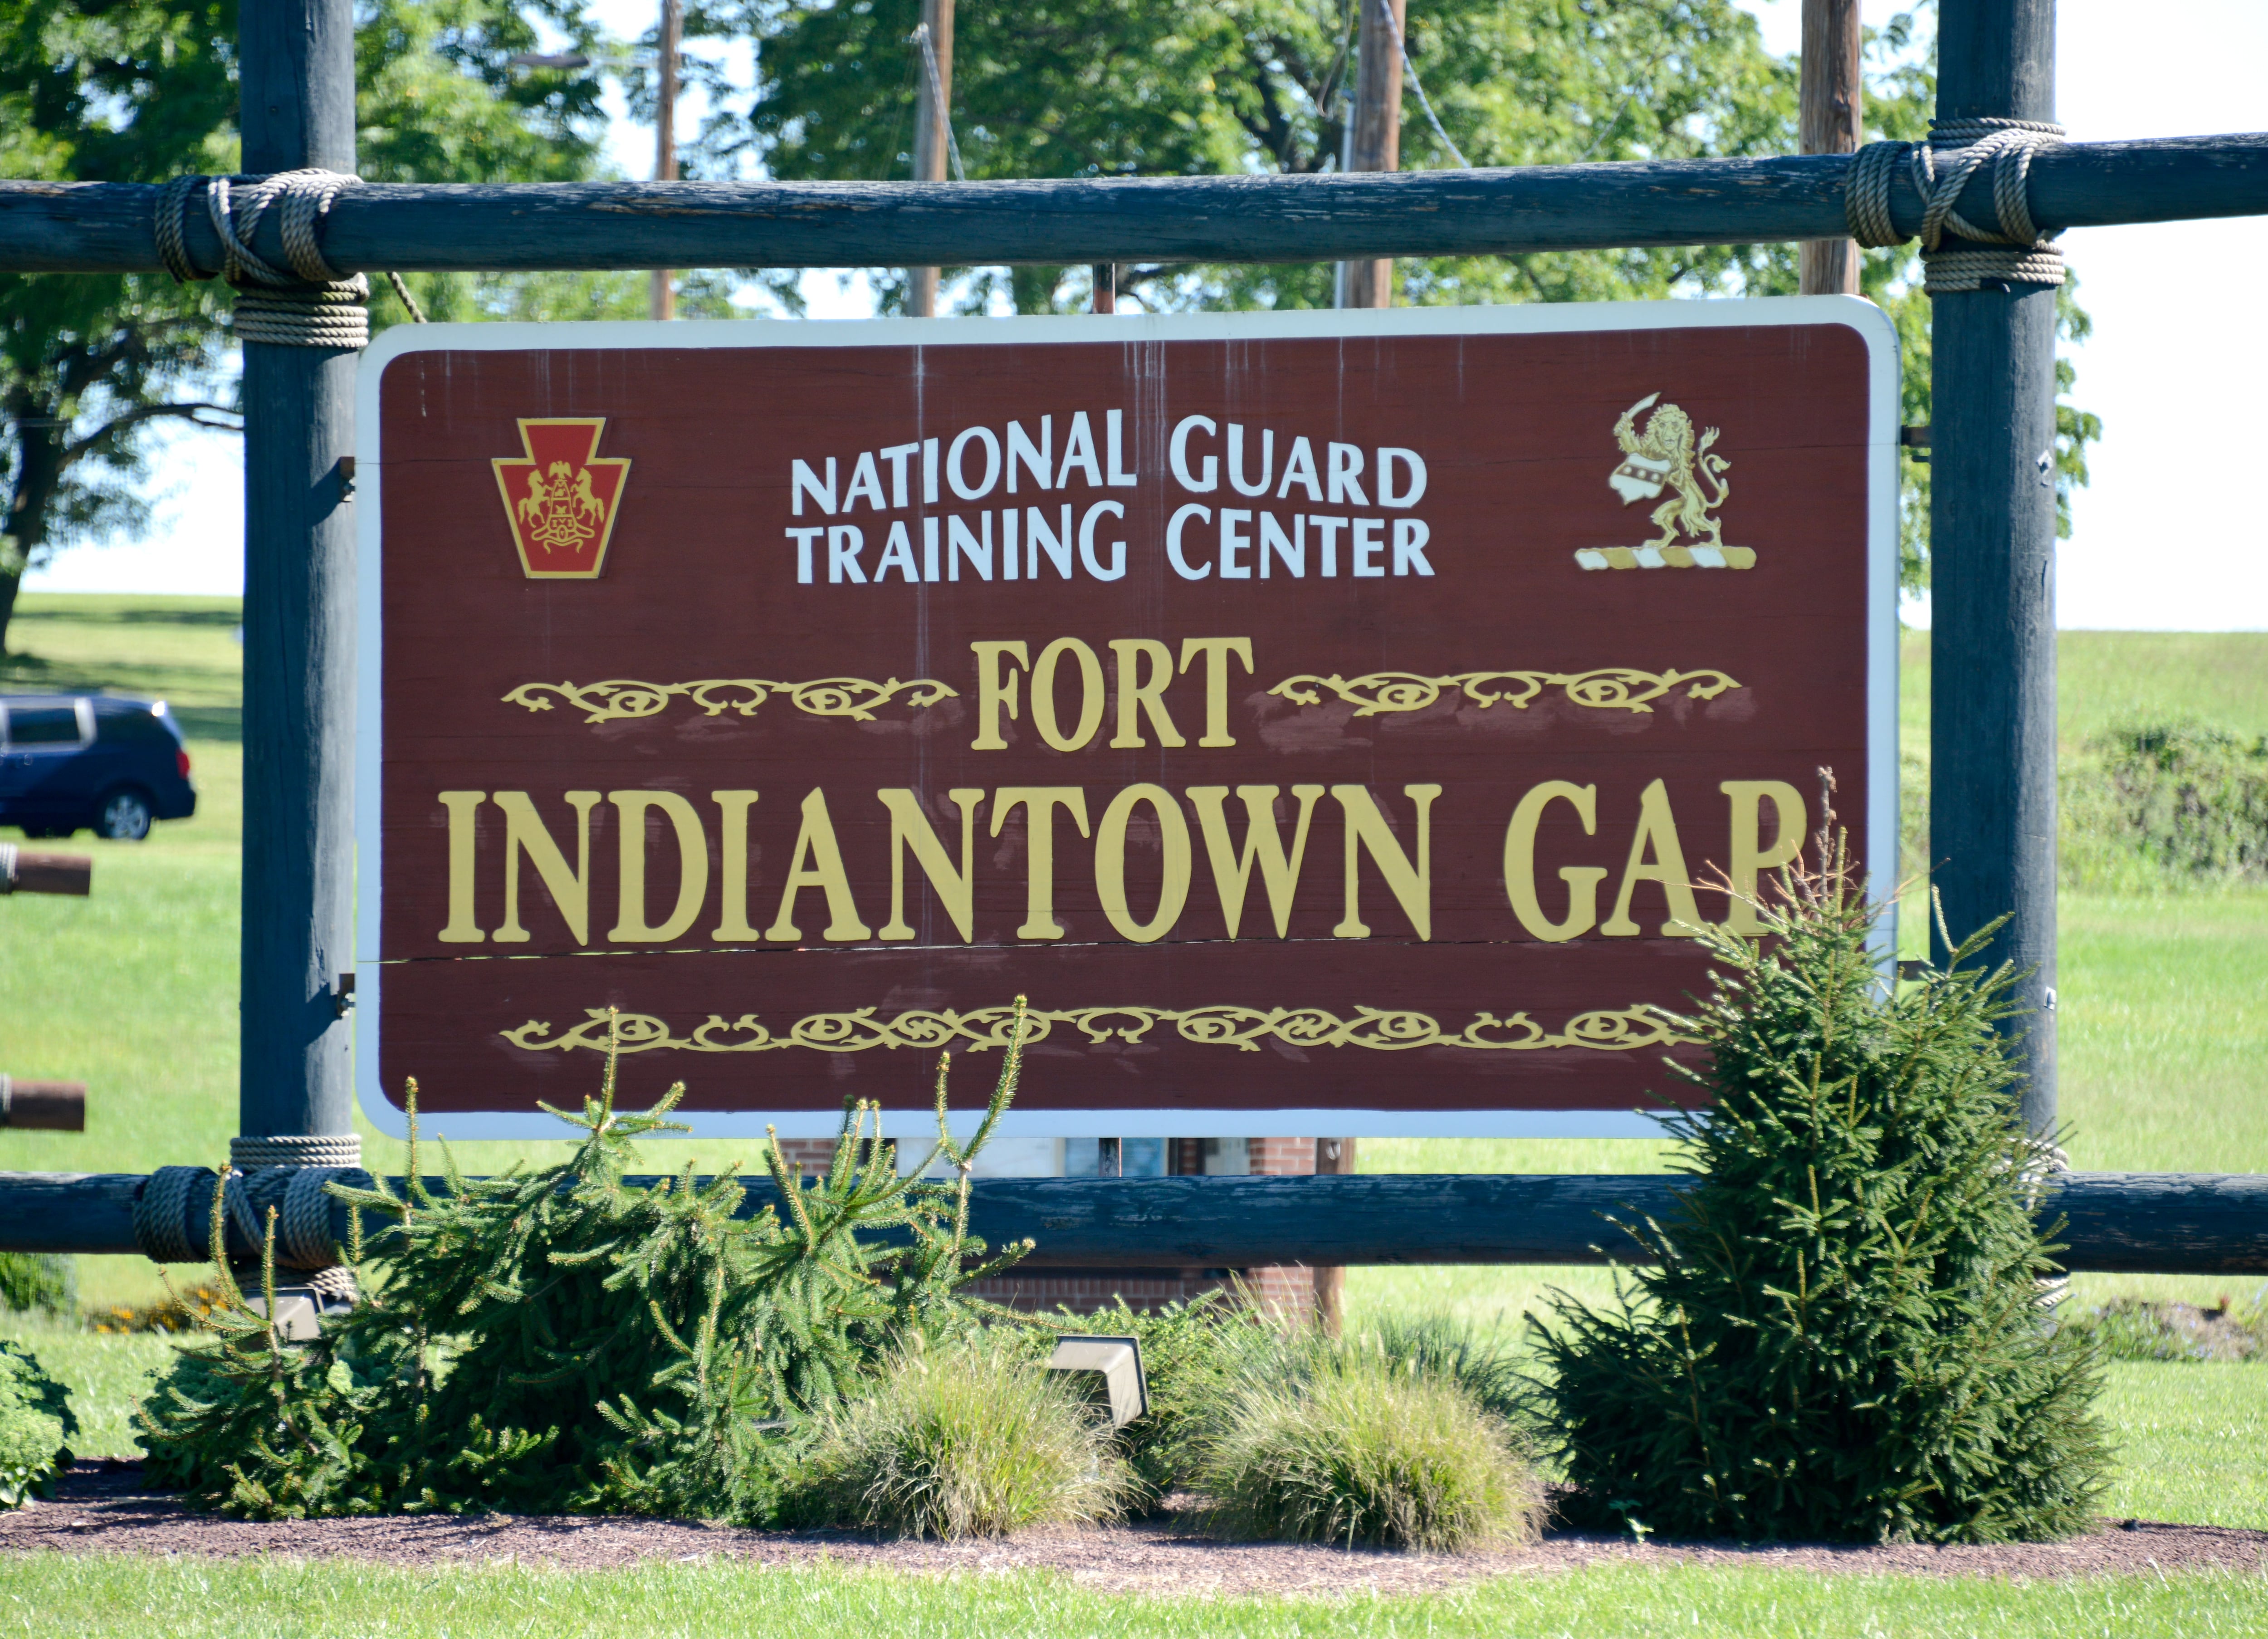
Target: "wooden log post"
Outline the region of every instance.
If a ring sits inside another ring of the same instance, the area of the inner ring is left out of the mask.
[[[85,897],[91,893],[92,859],[88,856],[26,851],[12,844],[0,844],[0,896],[18,893]]]
[[[1276,1265],[1589,1264],[1632,1259],[1638,1249],[1616,1224],[1675,1212],[1675,1175],[1406,1175],[975,1179],[969,1228],[995,1248],[1031,1237],[1037,1247],[1019,1266],[1027,1271],[1134,1266],[1246,1267]],[[2037,1213],[2043,1225],[2063,1222],[2058,1260],[2067,1269],[2158,1274],[2268,1274],[2268,1175],[2073,1173],[2058,1178]],[[150,1181],[138,1174],[0,1173],[0,1251],[134,1253],[136,1206]],[[209,1244],[210,1174],[199,1186],[179,1192],[182,1242],[199,1253]],[[770,1180],[750,1182],[737,1215],[781,1209]],[[332,1233],[343,1244],[350,1232],[346,1207],[334,1204]],[[364,1220],[372,1249],[383,1251],[382,1222]],[[232,1227],[232,1250],[247,1255],[258,1250]],[[428,1188],[445,1192],[446,1179],[428,1178]],[[633,1177],[629,1185],[646,1188],[659,1180]]]
[[[244,1136],[351,1134],[350,1039],[335,986],[351,963],[354,848],[351,803],[355,640],[355,539],[341,459],[351,454],[356,352],[344,349],[247,343],[244,348],[246,512],[243,889],[241,892],[239,1125]],[[314,166],[350,173],[356,165],[352,10],[345,0],[245,0],[239,26],[243,166],[254,173]]]
[[[658,34],[655,181],[675,181],[679,173],[675,132],[675,113],[679,87],[679,58],[681,43],[682,18],[681,0],[662,0]],[[650,317],[658,322],[674,320],[675,308],[674,275],[670,269],[655,269],[651,272]]]
[[[1314,1267],[1315,1312],[1319,1325],[1327,1336],[1337,1338],[1343,1334],[1345,1317],[1346,1270],[1344,1265],[1324,1265]],[[1355,1173],[1357,1167],[1357,1140],[1353,1137],[1316,1140],[1315,1174],[1340,1177]]]
[[[922,0],[922,26],[926,31],[927,55],[919,41],[916,43],[917,109],[912,175],[916,181],[941,182],[946,179],[948,151],[955,0]],[[909,268],[907,310],[909,316],[934,317],[941,269],[935,266]],[[930,63],[933,56],[936,79],[932,85]]]
[[[0,1073],[0,1128],[74,1132],[84,1132],[86,1090],[85,1082],[22,1080]]]
[[[1307,262],[1388,256],[1459,256],[1817,240],[1845,233],[1850,157],[1786,155],[1756,159],[1650,160],[1388,173],[1006,180],[917,187],[898,182],[623,181],[525,184],[372,184],[342,192],[328,213],[321,242],[328,260],[347,271],[519,271],[695,267],[850,268],[941,263],[1050,265],[1175,262]],[[2047,230],[2268,214],[2268,133],[2067,144],[2040,151],[2031,164],[2029,194],[2035,221]],[[163,272],[151,226],[162,189],[151,184],[0,181],[0,272]],[[1901,234],[1918,233],[1926,204],[1909,172],[1891,181],[1890,217]],[[195,210],[184,225],[188,252],[202,267],[218,265],[223,247],[210,221]],[[1993,217],[1991,167],[1979,168],[1956,206],[1971,221]],[[258,225],[253,248],[279,265],[284,255],[276,210]]]
[[[1398,171],[1403,69],[1401,42],[1406,25],[1406,0],[1358,0],[1361,11],[1358,32],[1358,68],[1350,169],[1355,173]],[[1384,308],[1393,304],[1393,262],[1382,257],[1347,261],[1342,274],[1342,306],[1352,308]]]
[[[2056,543],[2054,379],[2058,291],[2045,284],[2005,283],[1974,291],[1933,297],[1933,386],[1931,822],[1932,878],[1955,941],[2007,914],[1988,958],[2027,971],[2016,996],[2026,1011],[2008,1025],[2024,1077],[2023,1111],[2035,1131],[2051,1131],[2057,1116],[2055,1017],[2057,750],[2054,550]],[[1936,119],[1940,122],[1989,118],[2053,120],[2054,0],[1942,0]]]
[[[1803,155],[1855,153],[1862,135],[1861,36],[1859,0],[1802,0],[1799,124],[1800,148]],[[1854,240],[1845,237],[1801,242],[1799,248],[1801,294],[1857,294],[1859,291],[1860,252]]]

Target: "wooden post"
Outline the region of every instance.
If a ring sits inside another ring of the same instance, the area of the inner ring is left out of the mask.
[[[916,46],[917,113],[912,176],[916,181],[942,181],[946,176],[954,46],[954,0],[922,0],[922,22],[935,63],[935,84],[918,41]],[[907,311],[910,316],[934,317],[940,270],[933,266],[910,268]]]
[[[20,1080],[0,1073],[0,1128],[84,1132],[86,1089],[85,1082]]]
[[[87,856],[24,851],[12,845],[0,845],[0,895],[21,893],[87,897],[91,892],[92,859]]]
[[[1093,264],[1091,271],[1093,291],[1091,311],[1096,314],[1116,314],[1117,267],[1115,263]]]
[[[1804,155],[1855,153],[1861,142],[1863,106],[1859,0],[1803,0],[1800,92],[1800,147]],[[1853,240],[1839,238],[1801,242],[1799,248],[1802,294],[1859,293],[1859,249]]]
[[[1403,71],[1400,41],[1405,24],[1407,0],[1358,0],[1362,7],[1358,36],[1359,62],[1350,169],[1354,171],[1390,172],[1397,170]],[[1342,302],[1350,308],[1390,307],[1393,299],[1391,258],[1347,261],[1342,277]]]
[[[1314,1271],[1316,1319],[1326,1335],[1335,1339],[1343,1334],[1345,1314],[1345,1266],[1316,1266]],[[1351,1137],[1316,1140],[1315,1172],[1320,1175],[1351,1175],[1356,1171],[1357,1141]]]
[[[351,965],[353,692],[355,675],[355,535],[340,461],[351,454],[355,351],[249,342],[244,347],[246,515],[243,882],[241,890],[239,1123],[244,1136],[351,1133],[350,1033],[335,999],[335,982]],[[348,0],[246,0],[239,17],[243,168],[256,174],[310,166],[351,173],[356,166],[353,15]]]
[[[663,0],[659,33],[655,181],[675,181],[679,175],[674,129],[682,20],[681,0]],[[658,321],[674,318],[674,275],[671,269],[657,269],[651,272],[650,316]]]
[[[2045,285],[2014,284],[1933,299],[1932,563],[1933,620],[1931,846],[1933,878],[1953,938],[1960,940],[2002,914],[2013,914],[1986,960],[2033,970],[2017,993],[2029,1013],[2011,1022],[2024,1073],[2023,1111],[2036,1131],[2048,1132],[2056,1121],[2056,792],[2054,368],[2058,292]],[[1937,116],[1940,122],[1992,117],[2053,120],[2053,0],[1944,0],[1940,7]]]

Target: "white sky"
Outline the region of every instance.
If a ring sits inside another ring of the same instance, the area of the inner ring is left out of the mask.
[[[2268,340],[2247,270],[2268,266],[2268,218],[2070,232],[2063,243],[2096,326],[2094,339],[2075,351],[2078,402],[2102,417],[2105,436],[2091,454],[2094,483],[2077,498],[2074,538],[2064,545],[2058,569],[2058,619],[2063,627],[2185,630],[2268,630],[2268,513],[2251,498],[2268,456],[2252,448],[2238,411],[2254,384],[2268,376]],[[2268,129],[2268,97],[2257,66],[2268,54],[2268,4],[2260,0],[2060,0],[2058,118],[2080,140]],[[27,589],[232,594],[240,591],[241,471],[238,441],[222,435],[180,434],[155,464],[159,502],[147,537],[75,548],[27,580]],[[859,317],[872,311],[862,287],[842,290],[835,275],[813,274],[804,284],[814,316]],[[1739,0],[1759,18],[1772,50],[1795,50],[1800,0]],[[651,131],[618,120],[614,152],[626,174],[650,174]],[[601,0],[598,13],[618,34],[636,33],[659,7],[632,0]],[[738,83],[747,83],[747,51],[696,47],[725,60]],[[1866,20],[1878,24],[1903,7],[1882,0],[1863,0]]]

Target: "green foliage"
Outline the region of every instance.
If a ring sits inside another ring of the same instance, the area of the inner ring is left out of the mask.
[[[232,1302],[207,1322],[211,1345],[186,1350],[144,1408],[152,1477],[187,1490],[196,1503],[254,1517],[500,1509],[764,1517],[774,1505],[777,1451],[803,1421],[853,1394],[903,1337],[961,1324],[960,1288],[1021,1256],[1021,1246],[988,1263],[967,1228],[968,1165],[1012,1098],[1020,1064],[1021,1000],[1014,1036],[984,1120],[966,1148],[946,1133],[946,1060],[938,1068],[938,1144],[916,1174],[898,1176],[869,1106],[849,1106],[828,1175],[806,1188],[770,1152],[773,1181],[787,1210],[736,1218],[744,1191],[730,1173],[701,1184],[688,1169],[644,1189],[626,1182],[637,1137],[667,1127],[681,1084],[646,1113],[617,1112],[611,1052],[600,1095],[567,1119],[586,1136],[558,1166],[468,1179],[450,1159],[446,1190],[431,1192],[419,1174],[414,1134],[407,1192],[339,1190],[358,1212],[384,1225],[361,1303],[306,1344],[282,1339],[227,1283]],[[917,1177],[940,1158],[958,1172],[949,1185]]]
[[[2191,724],[2150,724],[2116,727],[2095,737],[2061,781],[2067,832],[2064,875],[2076,885],[2128,880],[2219,884],[2268,880],[2268,737]]]
[[[22,572],[71,542],[147,527],[148,432],[163,423],[235,428],[225,379],[232,304],[217,281],[177,285],[163,276],[0,275],[0,641],[1,650]],[[0,8],[0,175],[48,181],[159,181],[179,173],[237,171],[236,0],[114,0],[94,6],[58,0],[18,0]],[[600,39],[578,0],[365,0],[356,8],[359,173],[372,181],[568,180],[593,173],[606,122],[596,74],[519,73],[507,59],[543,44],[538,27],[587,49]],[[372,299],[374,327],[403,316],[388,294]]]
[[[2057,1316],[2060,1326],[2094,1343],[2107,1360],[2161,1362],[2220,1362],[2268,1361],[2268,1304],[2258,1296],[2241,1305],[2225,1295],[2214,1307],[2124,1296],[2090,1308],[2080,1308],[2067,1299]]]
[[[1116,1447],[1129,1467],[1128,1506],[1140,1511],[1155,1510],[1173,1490],[1193,1482],[1204,1443],[1233,1385],[1240,1353],[1265,1338],[1267,1330],[1247,1310],[1231,1308],[1218,1291],[1155,1310],[1137,1310],[1118,1296],[1112,1306],[1086,1313],[1061,1310],[1032,1336],[1035,1347],[1051,1350],[1058,1332],[1136,1337],[1141,1349],[1147,1402],[1147,1412],[1116,1431]],[[1081,1374],[1091,1405],[1099,1409],[1108,1406],[1107,1388],[1099,1374]]]
[[[1670,1119],[1693,1182],[1673,1217],[1629,1227],[1656,1267],[1631,1272],[1614,1304],[1595,1311],[1564,1297],[1542,1337],[1574,1517],[1592,1525],[1634,1521],[1667,1536],[1988,1541],[2056,1536],[2085,1527],[2110,1460],[2089,1407],[2102,1374],[2093,1349],[2043,1312],[2040,1283],[2055,1267],[2029,1213],[2051,1148],[2022,1127],[2002,1037],[2014,974],[1970,966],[1997,923],[1962,945],[1946,971],[1895,987],[1868,943],[1877,914],[1849,877],[1838,846],[1820,872],[1784,875],[1760,941],[1712,934],[1712,990],[1687,1025],[1708,1047],[1710,1111]]]
[[[1197,1480],[1212,1527],[1233,1538],[1302,1540],[1454,1553],[1534,1539],[1543,1516],[1540,1487],[1515,1436],[1503,1418],[1483,1409],[1454,1374],[1466,1354],[1431,1349],[1431,1361],[1385,1353],[1375,1336],[1334,1347],[1308,1335],[1286,1337],[1276,1369],[1246,1370],[1217,1414],[1213,1434],[1204,1448]]]
[[[47,1495],[55,1476],[74,1459],[66,1442],[78,1429],[63,1385],[44,1372],[35,1355],[19,1343],[0,1340],[0,1509],[20,1508],[28,1499]]]
[[[971,1331],[935,1349],[916,1331],[865,1394],[820,1416],[786,1485],[782,1517],[784,1522],[867,1529],[895,1535],[953,1539],[1001,1535],[1034,1525],[1091,1522],[1116,1513],[1130,1491],[1126,1463],[1113,1449],[1108,1427],[1082,1399],[1076,1386],[1006,1339]]]
[[[71,1316],[77,1310],[76,1264],[70,1257],[0,1251],[0,1310],[18,1312],[43,1311],[58,1316]]]

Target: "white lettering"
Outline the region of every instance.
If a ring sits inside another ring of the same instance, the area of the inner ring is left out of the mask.
[[[1211,574],[1212,566],[1210,563],[1193,568],[1183,556],[1182,536],[1184,524],[1193,516],[1203,521],[1211,521],[1211,509],[1200,504],[1189,503],[1180,507],[1174,514],[1167,526],[1166,539],[1169,559],[1176,572],[1187,580],[1198,580]]]
[[[1210,454],[1204,457],[1201,479],[1191,475],[1188,464],[1188,440],[1193,430],[1201,430],[1209,436],[1217,432],[1216,423],[1210,417],[1193,414],[1177,423],[1169,440],[1169,466],[1174,477],[1185,490],[1199,493],[1211,492],[1218,487],[1218,458]]]
[[[964,500],[977,500],[990,493],[1001,476],[1002,454],[999,441],[989,428],[980,426],[966,429],[955,438],[947,454],[945,476],[955,496]],[[985,453],[985,472],[982,484],[972,488],[967,484],[963,472],[963,454],[971,440],[981,441]]]

